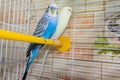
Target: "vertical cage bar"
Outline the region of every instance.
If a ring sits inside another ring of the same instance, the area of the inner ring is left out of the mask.
[[[13,53],[13,60],[15,60],[15,56],[14,55],[15,55],[15,44],[13,44],[15,41],[11,41],[11,49]],[[14,0],[14,8],[13,8],[13,21],[12,20],[13,24],[15,24],[16,0]],[[12,80],[14,80],[14,72],[15,71],[13,67],[13,70],[12,71],[13,73],[12,73]],[[12,27],[12,31],[14,31],[15,30],[15,26]],[[12,46],[14,46],[12,47]],[[14,48],[13,48],[14,47]]]
[[[21,26],[19,25],[20,21],[19,22],[20,14],[19,16],[20,10],[20,0],[18,0],[17,6],[18,4],[17,8],[18,6],[17,13],[17,22],[16,26],[17,24],[16,31],[17,32],[19,32]],[[18,48],[16,48],[16,54],[17,55],[16,58],[17,62],[19,59],[19,53],[20,55],[19,51],[19,47],[20,49],[19,44],[21,42],[16,42],[16,47],[18,46]],[[18,79],[18,72],[19,66],[19,62],[16,64],[17,66],[16,65],[17,69],[15,73],[16,73],[16,80]]]
[[[73,80],[74,76],[74,58],[75,52],[74,51],[75,43],[74,39],[75,35],[74,37],[75,33],[75,28],[76,24],[75,26],[76,22],[75,24],[76,18],[76,11],[75,13],[76,7],[76,0],[74,0],[74,4],[73,2],[74,6],[74,12],[73,25],[73,27],[72,38],[73,36],[72,40],[73,38],[72,42],[73,40],[72,45],[72,59],[71,72],[71,80]]]
[[[0,47],[0,63],[2,61],[2,57],[1,46]],[[0,11],[1,9],[1,4],[2,4],[1,0],[0,1]],[[1,39],[0,42],[2,42]],[[0,67],[1,69],[1,64]]]
[[[28,0],[28,12],[27,25],[27,29],[30,30],[29,25],[30,27],[29,23],[30,25],[30,17],[31,11],[30,13],[31,2],[32,1]],[[28,33],[30,31],[27,31],[27,35]]]
[[[8,31],[10,27],[10,20],[11,16],[10,18],[11,12],[11,2],[13,1],[10,0],[9,7],[9,11],[8,24]],[[8,64],[8,80],[10,80],[10,64]],[[9,55],[9,61],[11,58],[11,53],[9,53],[10,57]]]
[[[27,33],[26,30],[25,26],[26,28],[26,22],[27,18],[26,20],[27,15],[26,10],[27,10],[26,6],[27,8],[27,0],[25,0],[24,3],[24,20],[23,24],[24,22],[23,28],[24,26],[24,31],[23,29],[24,33]],[[26,66],[26,62],[25,61],[23,71],[24,71]],[[23,73],[24,73],[25,72],[23,72]],[[22,74],[22,76],[23,76],[23,75]],[[29,75],[28,74],[28,76],[29,76]]]
[[[24,31],[22,29],[23,24],[22,26],[22,24],[23,20],[22,22],[23,18],[23,2],[24,4],[23,0],[22,0],[21,5],[22,5],[21,10],[21,15],[20,24],[21,28],[20,26],[20,32]],[[22,75],[21,74],[23,73],[22,70],[22,63],[21,61],[20,66],[20,80],[22,79]],[[21,49],[20,51],[20,54],[21,58],[23,54],[21,54],[23,51],[21,51],[22,50],[24,49]],[[20,59],[22,60],[22,58]]]
[[[2,28],[4,31],[5,28],[5,24],[4,26],[5,21],[6,11],[6,0],[5,0],[4,7],[4,11],[3,24]],[[0,51],[1,55],[0,53],[1,59],[1,63],[3,58],[2,55],[3,57],[3,44],[4,42],[2,38],[1,43],[1,50],[0,48],[1,53]],[[2,4],[2,3],[1,2],[1,4]]]
[[[5,24],[6,12],[6,0],[5,0],[4,7],[4,13],[3,26],[3,31],[5,29],[5,25],[4,22]],[[6,63],[5,65],[3,75],[3,80],[5,80],[5,75],[6,67]],[[2,39],[1,48],[1,52],[3,49],[3,43],[4,41]],[[4,57],[6,58],[6,56]],[[4,60],[6,61],[6,59]],[[3,52],[2,53],[3,55]],[[6,54],[5,53],[5,55],[6,55]]]

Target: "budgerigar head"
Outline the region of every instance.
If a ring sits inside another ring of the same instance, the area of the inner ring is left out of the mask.
[[[65,7],[61,10],[63,14],[71,15],[72,11],[72,8],[69,7]]]
[[[58,14],[58,9],[56,4],[50,4],[47,9],[46,12],[48,16],[49,18],[49,16],[56,17]]]

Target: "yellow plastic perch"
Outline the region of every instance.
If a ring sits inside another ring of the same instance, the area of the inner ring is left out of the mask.
[[[56,46],[57,50],[61,52],[63,52],[67,51],[70,47],[70,39],[68,37],[64,37],[62,36],[57,40],[54,41],[54,40],[49,39],[39,38],[35,36],[31,36],[26,34],[16,33],[18,32],[13,32],[5,30],[0,30],[0,38],[2,39],[13,40],[17,41],[28,42],[42,44],[52,45]]]

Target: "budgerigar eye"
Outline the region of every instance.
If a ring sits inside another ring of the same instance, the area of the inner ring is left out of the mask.
[[[67,9],[70,11],[71,11],[71,9]]]

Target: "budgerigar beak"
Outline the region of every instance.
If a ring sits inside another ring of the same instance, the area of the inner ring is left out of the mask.
[[[53,9],[51,9],[51,13],[54,14],[55,10]]]

